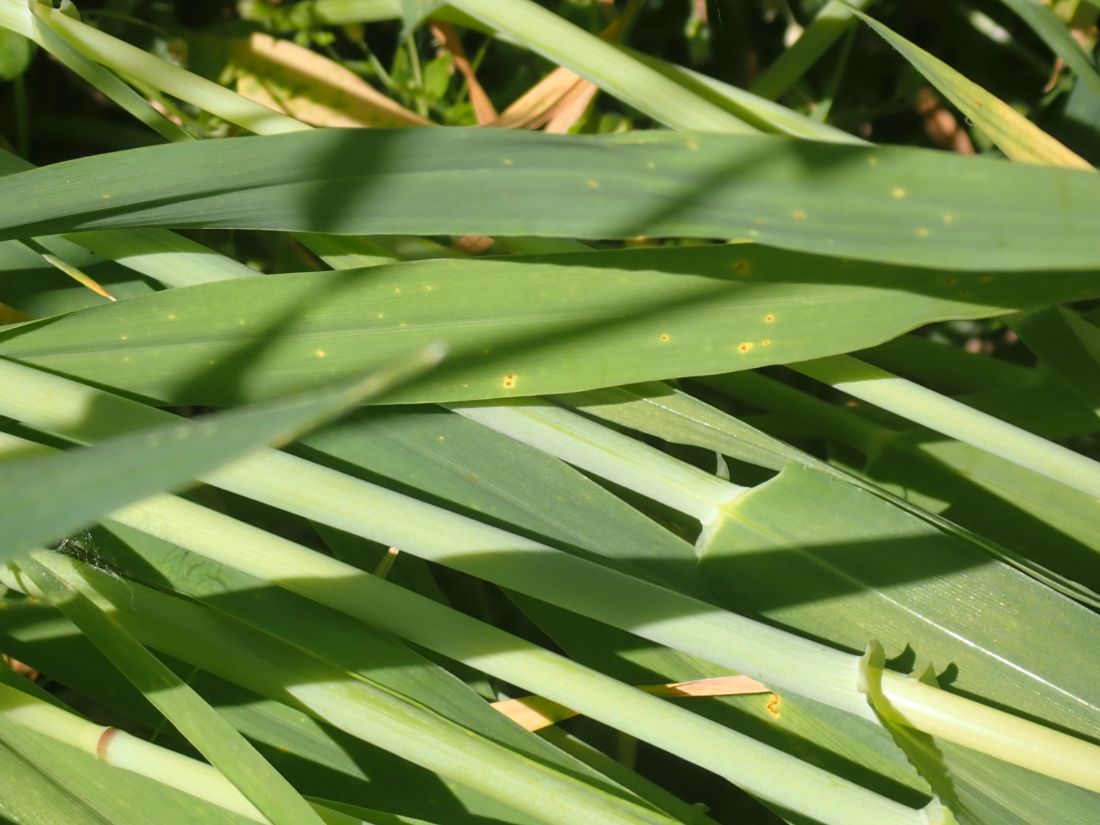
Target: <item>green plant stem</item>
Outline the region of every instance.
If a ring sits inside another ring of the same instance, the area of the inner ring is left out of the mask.
[[[720,515],[721,507],[747,490],[675,459],[637,440],[618,433],[575,413],[544,401],[524,399],[447,405],[456,413],[611,481],[694,517],[705,525]]]
[[[752,93],[771,100],[777,99],[794,85],[842,35],[856,25],[857,21],[850,9],[866,9],[874,0],[830,0],[821,9],[796,43],[785,51],[749,88]]]
[[[25,81],[23,75],[18,75],[12,82],[15,129],[15,147],[19,155],[26,157],[29,152],[29,114],[26,94]]]
[[[1100,498],[1100,464],[1084,456],[919,385],[848,356],[834,356],[829,358],[789,365],[792,369],[950,437],[987,451],[1051,479],[1075,488],[1095,498]]]
[[[83,719],[73,713],[0,682],[0,717],[13,721],[24,727],[63,743],[116,767],[130,771],[197,797],[257,822],[268,822],[224,775],[208,764],[145,741],[116,728],[98,725]]]
[[[219,770],[275,825],[321,825],[321,820],[299,793],[221,716],[196,692],[81,592],[70,568],[59,554],[42,550],[22,568],[55,607],[62,612],[213,766]]]

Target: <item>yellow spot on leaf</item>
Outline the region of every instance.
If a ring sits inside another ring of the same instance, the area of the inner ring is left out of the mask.
[[[992,283],[994,281],[994,277],[990,275],[984,275],[979,278],[979,283],[985,285]]]
[[[876,167],[878,164],[878,159],[875,155],[870,155],[867,159],[868,166],[872,167]]]
[[[314,351],[314,355],[318,358],[325,358],[327,353],[322,349],[318,349]]]
[[[169,313],[167,316],[167,320],[172,321],[177,320],[177,315],[174,313]]]
[[[591,189],[595,189],[599,188],[599,184],[597,180],[590,179],[586,181],[586,186]]]
[[[504,378],[502,384],[504,389],[511,390],[515,388],[517,383],[517,376],[514,374],[507,374]]]
[[[765,339],[761,341],[762,346],[767,347],[771,346],[772,342],[770,339]]]
[[[924,239],[930,237],[930,230],[926,227],[919,227],[916,231],[917,237]]]
[[[742,274],[746,274],[750,271],[750,266],[748,262],[744,260],[740,259],[735,261],[733,267],[736,272]]]
[[[392,290],[394,295],[398,295],[402,292],[400,287],[396,287]]]
[[[108,193],[103,191],[102,195],[102,199],[106,200],[110,198],[112,196]]]
[[[897,200],[901,200],[907,197],[908,193],[906,189],[902,187],[898,186],[891,189],[891,196]]]
[[[770,313],[764,316],[764,322],[770,324],[774,323],[775,319],[775,315]]]
[[[955,216],[951,213],[943,213],[942,219],[945,224],[951,224],[955,221]]]
[[[738,351],[743,354],[747,353],[753,349],[755,345],[751,342],[742,342],[738,347]]]
[[[660,335],[659,339],[662,343],[666,343],[670,340],[670,336],[667,334],[664,334]]]
[[[658,167],[655,161],[650,160],[646,162],[647,169],[654,170]]]
[[[509,167],[513,166],[514,165],[514,161],[512,159],[508,158],[504,158],[502,162],[504,166]]]
[[[119,336],[121,341],[125,341],[129,340],[129,336],[127,334],[123,334]]]
[[[756,238],[760,236],[760,232],[755,229],[749,229],[747,233],[749,237]]]
[[[798,221],[802,221],[806,219],[807,215],[804,211],[800,209],[795,209],[792,213],[793,218]]]
[[[765,706],[766,712],[777,720],[780,716],[780,710],[781,700],[778,694],[773,694]]]
[[[693,139],[689,139],[685,144],[688,149],[692,151],[697,151],[699,148],[699,143]]]

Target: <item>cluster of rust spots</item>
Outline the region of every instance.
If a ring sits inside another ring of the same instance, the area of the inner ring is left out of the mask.
[[[780,710],[781,700],[779,695],[773,693],[765,706],[766,712],[771,716],[777,720],[780,716]]]
[[[511,390],[515,388],[517,383],[517,375],[509,373],[505,376],[502,383],[503,388],[507,390]]]

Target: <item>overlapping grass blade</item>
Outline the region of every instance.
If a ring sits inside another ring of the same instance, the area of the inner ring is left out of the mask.
[[[838,389],[892,411],[961,441],[972,445],[1096,498],[1100,498],[1100,464],[1084,455],[1047,440],[880,369],[846,356],[839,356],[823,360],[796,364],[792,368]]]
[[[399,547],[497,583],[593,617],[655,641],[809,695],[858,715],[866,713],[866,706],[846,689],[843,675],[850,666],[843,655],[786,634],[774,637],[771,630],[691,599],[570,555],[553,552],[547,546],[459,516],[449,516],[432,506],[273,452],[212,477],[214,483],[310,518]],[[915,726],[932,726],[941,736],[956,737],[961,712],[971,717],[966,730],[994,736],[1003,724],[1029,726],[977,705],[941,709],[938,693],[888,674],[891,700],[904,701]],[[198,523],[215,516],[190,510],[184,501],[167,499],[127,509],[127,523],[188,547],[199,541],[202,553],[223,559],[224,543],[209,544],[208,531],[193,532]],[[336,607],[429,647],[440,644],[438,637],[425,640],[423,623],[397,625],[409,611],[399,608],[385,610],[380,594],[371,597],[357,591],[360,587],[384,585],[371,577],[357,579],[356,595],[345,597],[286,573],[263,572],[265,578],[290,579],[308,597],[324,601],[337,595]],[[499,655],[479,657],[471,664],[521,685],[538,680],[530,689],[597,718],[605,718],[606,708],[585,709],[591,699],[557,691],[554,669],[538,668],[525,660],[522,668]],[[334,493],[323,509],[285,488],[287,478],[313,489],[327,488]],[[222,539],[235,531],[244,533],[228,545],[242,548],[261,537],[249,538],[250,528],[219,516]],[[310,554],[296,563],[311,571],[318,565],[336,565],[324,581],[344,576],[347,567]],[[1033,726],[1019,736],[1059,739],[1059,735]],[[1087,746],[1067,742],[1064,747],[1051,741],[1048,750],[1060,754]],[[576,588],[579,581],[602,594],[598,603]],[[279,562],[287,565],[298,551],[284,543]],[[238,566],[266,561],[234,556],[228,563]],[[805,667],[817,674],[814,682],[795,678]],[[969,745],[989,751],[991,740],[969,739]],[[988,717],[979,729],[973,717]],[[454,618],[431,625],[454,625]],[[297,465],[293,474],[286,462]]]
[[[259,274],[247,266],[180,235],[162,228],[129,229],[124,232],[83,232],[65,239],[169,286],[184,286],[218,280],[252,276]],[[13,154],[0,149],[0,176],[33,169],[33,165]],[[56,254],[66,257],[58,247],[56,239],[41,237],[33,239]]]
[[[813,20],[794,44],[780,55],[778,59],[753,81],[750,91],[767,99],[777,99],[799,80],[839,38],[852,28],[857,22],[852,10],[865,10],[874,0],[829,0],[818,11]]]
[[[0,0],[0,25],[41,42],[56,36],[89,61],[101,64],[124,77],[138,78],[165,92],[189,101],[230,122],[251,130],[269,133],[300,131],[311,127],[241,96],[213,82],[171,64],[149,53],[84,23],[40,0],[25,3],[20,0]],[[116,85],[117,78],[104,81],[100,74],[95,82]]]
[[[471,633],[476,622],[421,599],[416,615],[391,616],[422,642],[426,638],[449,639],[449,649],[476,665],[497,672],[508,658],[525,659],[524,671],[514,671],[517,683],[540,681],[571,706],[599,708],[595,714],[642,737],[681,750],[673,743],[692,741],[688,758],[734,780],[794,811],[806,804],[770,781],[765,765],[778,761],[786,775],[798,774],[802,790],[817,785],[813,800],[815,816],[824,822],[876,822],[886,815],[898,822],[925,821],[924,814],[863,790],[633,689],[620,690],[615,682],[561,660],[554,666],[551,656],[522,655],[534,647],[486,625]],[[273,684],[292,694],[298,703],[321,702],[345,729],[362,731],[359,736],[387,739],[387,747],[409,754],[428,736],[426,728],[409,738],[417,729],[415,722],[395,740],[392,729],[379,727],[379,716],[387,710],[376,702],[373,722],[365,727],[332,703],[335,698],[348,695],[334,680],[335,676],[322,672],[306,686],[299,683],[292,673],[318,673],[318,665],[295,664],[287,651],[276,653],[271,640],[219,623],[218,644],[233,645],[238,652],[231,656],[212,654],[212,643],[185,628],[211,629],[209,619],[194,613],[185,621],[177,614],[190,610],[184,603],[172,601],[173,617],[163,616],[170,599],[133,583],[121,583],[82,566],[79,575],[95,579],[97,593],[108,593],[119,622],[143,639],[155,621],[159,631],[148,640],[173,654],[219,673],[231,668],[234,679],[263,692]],[[456,778],[483,788],[543,820],[568,822],[577,813],[567,807],[575,797],[562,795],[552,812],[525,794],[511,755],[511,772],[496,762],[492,746],[482,747],[477,766],[448,758],[436,730],[434,752],[418,751],[418,758]],[[379,613],[379,599],[340,597],[333,578],[323,575],[327,588],[300,578],[295,584],[318,594],[326,589],[344,608]],[[648,814],[620,799],[598,807],[607,822],[666,821],[663,816]],[[576,688],[562,692],[561,682],[550,675],[554,669],[572,670]],[[752,752],[752,760],[730,762],[731,752]],[[431,620],[431,613],[451,613],[443,622]],[[373,589],[393,587],[376,580]],[[600,801],[592,796],[583,804],[594,805]],[[491,766],[501,767],[490,780]],[[362,586],[372,580],[368,577],[357,580]],[[646,718],[645,727],[634,722]],[[465,749],[474,747],[467,737]],[[175,522],[186,529],[188,521]]]
[[[1100,94],[1100,77],[1095,60],[1073,36],[1051,8],[1036,0],[999,0],[1027,23],[1030,28],[1053,50],[1078,77],[1079,81],[1089,87],[1094,94]]]
[[[67,577],[69,573],[50,553],[39,553],[24,569],[41,591],[86,634],[185,738],[217,768],[255,805],[258,818],[265,816],[275,825],[307,824],[320,825],[322,820],[297,792],[255,750],[245,739],[192,689],[84,595]]]
[[[0,718],[0,759],[4,762],[5,780],[0,791],[0,809],[18,816],[17,821],[45,825],[55,825],[60,822],[84,825],[123,825],[140,821],[155,809],[157,821],[170,825],[242,825],[255,822],[191,795],[103,762],[63,741],[58,741],[7,718]],[[5,711],[11,709],[7,702],[14,689],[3,685]],[[40,701],[29,697],[20,701]]]
[[[856,12],[865,23],[896,49],[941,92],[984,132],[1009,158],[1030,163],[1081,169],[1092,169],[1088,162],[1043,131],[1006,103],[971,81],[949,65],[869,16]]]
[[[734,116],[700,98],[685,96],[681,87],[661,75],[642,66],[601,39],[575,26],[530,0],[451,0],[450,5],[498,31],[506,32],[555,63],[566,66],[606,91],[641,111],[656,116],[658,120],[676,128],[734,133],[754,131]]]
[[[525,825],[526,817],[508,806],[457,783],[446,783],[437,775],[324,724],[296,708],[259,695],[170,658],[174,668],[297,786],[320,794],[353,797],[371,808],[403,813],[433,821],[467,823],[480,817],[521,825]],[[0,634],[6,651],[36,666],[58,682],[81,685],[81,695],[111,711],[119,725],[147,737],[158,730],[158,742],[183,747],[172,731],[161,727],[158,715],[73,625],[41,602],[8,602],[6,611],[0,612]],[[184,592],[200,598],[211,596],[205,575],[235,572],[173,547],[166,552],[176,554],[174,562],[163,565],[170,580]],[[134,544],[135,531],[128,531],[125,546],[144,548],[157,541],[150,536]],[[183,561],[197,563],[191,572],[177,573]],[[363,665],[362,647],[353,660]],[[359,623],[359,632],[370,632]]]
[[[1010,321],[1028,346],[1050,370],[1056,374],[1070,391],[1100,417],[1100,329],[1073,310],[1067,308],[1051,307],[1014,317]]]
[[[160,491],[184,485],[198,475],[223,465],[236,457],[273,442],[282,443],[306,429],[436,364],[443,353],[437,349],[426,349],[369,377],[284,401],[213,416],[209,420],[185,421],[122,436],[106,444],[64,455],[32,456],[6,462],[0,488],[6,531],[4,557],[30,549],[35,544],[60,537],[125,504]]]

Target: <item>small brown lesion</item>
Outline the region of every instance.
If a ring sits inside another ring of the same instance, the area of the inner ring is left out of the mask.
[[[119,732],[117,728],[111,727],[104,728],[97,741],[96,748],[96,755],[99,760],[104,762],[108,762],[108,753],[111,741]]]
[[[514,390],[517,384],[517,375],[509,373],[505,376],[502,383],[503,388],[507,390]]]

